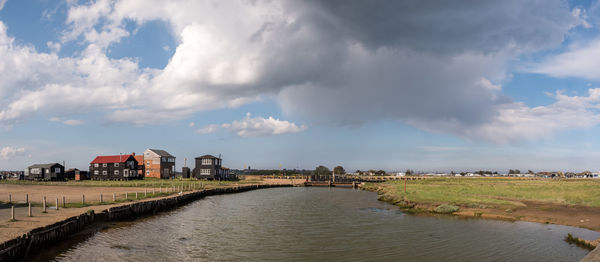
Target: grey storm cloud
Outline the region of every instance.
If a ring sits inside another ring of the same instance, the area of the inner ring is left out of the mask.
[[[320,0],[310,0],[308,1],[294,1],[294,5],[305,5],[304,10],[309,10],[305,15],[305,20],[317,23],[320,28],[336,28],[334,35],[342,34],[350,40],[359,42],[372,48],[389,47],[406,47],[424,51],[449,52],[461,52],[477,50],[484,52],[492,52],[501,51],[509,47],[528,50],[536,50],[546,47],[552,47],[563,42],[564,32],[580,21],[570,13],[568,2],[559,0],[543,1],[522,1],[518,0],[494,1],[465,0],[459,1],[379,0],[375,1],[345,0],[324,1]]]

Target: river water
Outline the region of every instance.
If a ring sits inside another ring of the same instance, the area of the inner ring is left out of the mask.
[[[132,222],[116,223],[61,251],[53,259],[59,261],[404,261],[577,261],[586,255],[589,251],[564,242],[564,238],[568,232],[589,239],[600,238],[599,233],[579,228],[523,222],[511,222],[458,218],[450,216],[434,217],[407,215],[391,205],[378,201],[375,193],[341,188],[296,187],[292,188],[273,188],[228,195],[211,196],[172,211]]]

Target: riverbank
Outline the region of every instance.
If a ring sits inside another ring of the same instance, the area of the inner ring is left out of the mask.
[[[505,178],[435,178],[426,180],[410,181],[406,182],[406,193],[404,189],[404,181],[393,181],[382,183],[369,183],[361,185],[362,189],[377,192],[380,200],[399,206],[405,211],[416,214],[435,215],[446,213],[458,216],[515,221],[526,221],[547,224],[555,224],[579,227],[589,229],[600,232],[600,180],[533,180]],[[593,244],[598,244],[596,239]]]
[[[183,205],[195,200],[211,195],[234,193],[263,188],[287,186],[293,185],[279,184],[275,185],[267,184],[258,184],[256,185],[244,185],[238,186],[196,190],[185,193],[181,192],[173,196],[159,198],[155,199],[139,201],[132,203],[110,206],[102,206],[103,210],[97,211],[98,206],[90,207],[93,208],[77,215],[49,224],[49,220],[44,222],[45,226],[38,227],[20,236],[0,244],[0,261],[16,261],[20,260],[38,248],[54,244],[58,241],[78,232],[95,223],[110,221],[115,221],[131,219],[165,210],[168,210]],[[81,209],[73,209],[60,214],[63,216],[72,213],[81,212]],[[55,215],[50,217],[56,219],[62,216]]]

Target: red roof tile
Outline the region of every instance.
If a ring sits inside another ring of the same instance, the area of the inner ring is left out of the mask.
[[[99,163],[97,164],[104,163],[122,163],[126,161],[131,155],[129,154],[127,155],[120,155],[102,156],[98,156],[89,164],[94,164]]]

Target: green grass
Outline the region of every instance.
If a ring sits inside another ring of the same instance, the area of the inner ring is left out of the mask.
[[[87,198],[85,203],[80,202],[82,201],[67,203],[64,206],[64,208],[79,208],[91,206],[108,205],[128,202],[132,202],[136,201],[150,198],[166,196],[178,194],[177,192],[161,193],[157,192],[153,194],[149,191],[146,197],[143,192],[138,192],[138,198],[135,197],[135,192],[128,194],[127,199],[125,199],[125,194],[120,194],[116,195],[116,201],[112,201],[112,195],[103,195],[103,202],[97,201],[88,201]],[[62,203],[59,203],[59,208],[63,208]]]
[[[466,206],[520,206],[519,200],[530,200],[562,204],[586,206],[600,207],[600,180],[588,179],[550,180],[535,180],[508,178],[433,178],[407,182],[407,193],[404,192],[404,181],[391,181],[383,183],[366,183],[365,189],[377,191],[392,202],[405,201],[419,203],[441,204],[445,203]]]
[[[103,181],[95,180],[73,181],[39,181],[17,180],[1,180],[0,184],[32,185],[57,186],[78,186],[101,187],[144,187],[148,188],[169,187],[194,184],[198,186],[202,185],[207,188],[231,185],[252,183],[253,182],[239,181],[209,181],[193,179],[175,179],[171,180],[152,178],[147,178],[143,180],[115,181]]]

